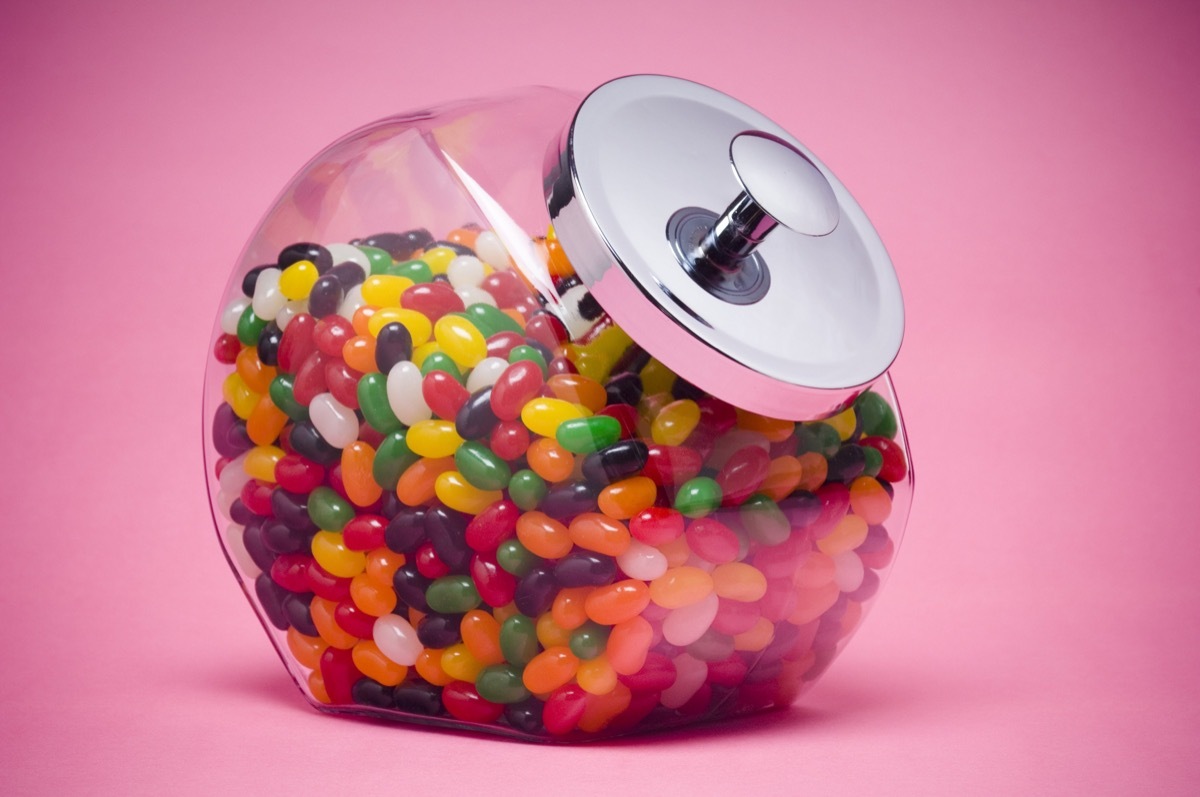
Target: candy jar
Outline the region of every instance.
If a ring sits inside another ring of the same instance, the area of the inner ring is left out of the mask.
[[[824,672],[863,621],[900,542],[913,490],[908,448],[887,370],[900,346],[904,315],[896,277],[878,236],[849,192],[804,145],[765,116],[711,88],[659,75],[610,81],[585,96],[540,87],[386,118],[342,138],[306,165],[267,212],[234,269],[215,324],[204,394],[205,472],[216,527],[234,573],[301,693],[320,710],[491,732],[530,740],[577,741],[712,721],[791,703]]]

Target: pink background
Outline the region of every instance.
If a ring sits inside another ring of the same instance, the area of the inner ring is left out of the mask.
[[[464,2],[86,3],[10,3],[0,27],[0,179],[4,477],[0,571],[0,765],[6,793],[583,793],[1194,793],[1200,785],[1200,517],[1197,346],[1200,342],[1200,12],[1195,2],[650,2],[477,4]],[[888,244],[904,288],[910,323],[894,372],[917,458],[917,495],[906,542],[882,599],[851,648],[797,708],[725,726],[567,750],[321,716],[302,702],[236,587],[215,542],[201,477],[199,402],[208,335],[230,267],[273,195],[311,155],[349,129],[390,113],[534,82],[586,89],[616,75],[645,71],[679,75],[728,91],[773,117],[817,152],[855,193]]]

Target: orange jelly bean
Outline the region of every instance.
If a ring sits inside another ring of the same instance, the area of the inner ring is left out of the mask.
[[[807,589],[821,587],[833,581],[836,573],[836,566],[831,556],[819,551],[813,551],[807,556],[796,570],[792,580],[797,587]]]
[[[472,610],[465,614],[460,624],[460,634],[464,643],[474,658],[486,666],[502,663],[505,659],[500,646],[500,623],[489,613],[479,610]]]
[[[254,393],[262,394],[267,392],[277,373],[277,368],[265,365],[259,359],[256,347],[249,346],[242,349],[236,360],[236,370],[244,383]]]
[[[551,615],[557,626],[565,630],[572,630],[584,624],[588,618],[585,605],[586,598],[593,591],[593,587],[562,588],[552,603]]]
[[[615,718],[627,709],[632,701],[632,691],[626,686],[618,682],[612,690],[605,694],[589,694],[586,702],[584,711],[578,723],[578,728],[584,732],[593,733],[601,731]]]
[[[541,438],[530,444],[526,452],[526,456],[530,469],[544,480],[553,483],[564,481],[572,475],[575,465],[575,459],[573,455],[561,446],[553,438]]]
[[[543,648],[549,648],[557,646],[568,646],[571,635],[570,630],[559,626],[553,616],[552,612],[546,612],[538,617],[535,624],[536,637]]]
[[[814,589],[796,589],[797,599],[796,607],[788,617],[787,621],[797,625],[803,625],[816,619],[835,604],[841,593],[836,583],[832,581],[825,585]]]
[[[831,556],[856,549],[866,539],[868,532],[867,522],[862,517],[855,515],[845,515],[828,535],[817,541],[817,546],[819,550]]]
[[[566,646],[555,646],[542,651],[527,664],[522,675],[522,680],[526,688],[535,694],[546,694],[574,679],[580,661]]]
[[[456,680],[442,669],[442,662],[443,649],[426,648],[418,656],[414,666],[421,678],[433,685],[444,686]]]
[[[541,512],[531,511],[521,515],[516,524],[517,538],[533,555],[548,559],[556,559],[564,557],[573,548],[573,542],[567,526]]]
[[[355,645],[352,651],[352,660],[359,671],[364,675],[386,686],[395,686],[405,680],[408,672],[408,667],[390,660],[384,655],[372,640],[364,640]]]
[[[548,379],[546,383],[556,398],[562,399],[571,403],[585,406],[593,413],[599,413],[607,404],[607,395],[604,387],[598,382],[581,374],[556,374]]]
[[[762,598],[767,590],[767,579],[763,573],[751,565],[740,562],[732,562],[717,566],[711,574],[713,589],[719,597],[740,602],[753,602]]]
[[[713,590],[713,577],[707,572],[695,567],[685,565],[670,568],[665,574],[651,581],[648,590],[649,597],[659,606],[669,609],[676,609],[697,603],[707,597]]]
[[[607,641],[606,655],[613,668],[618,674],[631,675],[642,669],[653,641],[654,631],[649,622],[641,616],[635,616],[614,625]]]
[[[892,507],[892,500],[883,487],[876,479],[870,476],[860,476],[853,481],[850,486],[850,502],[852,511],[869,525],[875,525],[882,524],[889,517]]]
[[[335,618],[336,602],[318,596],[313,598],[310,607],[311,618],[322,640],[331,647],[344,650],[349,650],[358,642],[358,638],[341,628]]]
[[[621,520],[628,519],[654,504],[657,494],[657,486],[654,481],[645,476],[637,476],[615,482],[602,490],[598,498],[598,506],[605,515]]]
[[[406,560],[404,554],[399,554],[386,547],[382,547],[371,551],[367,555],[366,560],[365,575],[374,583],[381,586],[391,586],[396,571],[405,564]]]
[[[344,344],[342,351],[342,357],[347,366],[362,373],[378,372],[376,360],[376,338],[367,334],[354,336]]]
[[[583,513],[572,520],[569,529],[569,538],[576,546],[613,557],[623,554],[630,544],[631,536],[625,524],[611,517],[597,513]]]
[[[787,439],[793,432],[795,428],[795,422],[771,418],[738,408],[737,413],[737,427],[744,429],[757,432],[764,435],[771,442],[781,442]]]
[[[381,585],[374,581],[364,572],[353,577],[350,586],[350,596],[355,606],[371,617],[379,617],[391,613],[396,607],[398,599],[394,589],[389,585]]]
[[[616,672],[606,657],[602,655],[580,663],[575,676],[579,686],[592,695],[604,695],[610,692],[617,686],[618,680]]]
[[[759,651],[764,649],[774,638],[775,631],[774,624],[761,616],[750,629],[734,636],[734,649],[740,651]]]
[[[341,473],[344,488],[349,499],[358,506],[365,507],[372,505],[382,496],[382,489],[375,480],[372,471],[376,452],[370,445],[362,441],[357,441],[343,449],[341,459]]]
[[[615,625],[639,615],[650,603],[650,593],[645,583],[639,580],[628,579],[595,589],[585,601],[585,608],[590,619],[602,625]]]
[[[307,681],[308,687],[314,699],[323,704],[330,704],[333,703],[325,688],[323,679],[319,669],[314,669],[309,675]]]
[[[352,326],[357,336],[370,336],[370,330],[369,326],[371,318],[376,312],[376,308],[369,305],[364,305],[355,311],[352,321]]]
[[[435,484],[438,476],[455,468],[454,456],[437,458],[422,458],[408,467],[398,481],[396,489],[397,498],[407,506],[418,506],[427,502],[435,497]]]
[[[321,655],[329,644],[319,637],[312,637],[302,634],[293,627],[289,627],[286,636],[286,642],[289,650],[298,663],[309,669],[318,669]]]
[[[691,551],[685,536],[684,535],[657,546],[659,551],[667,558],[668,567],[675,568],[685,564],[691,555]]]
[[[803,476],[803,466],[800,460],[794,456],[784,455],[771,460],[765,477],[758,490],[765,494],[773,500],[777,502],[781,501],[797,489]]]
[[[828,460],[818,452],[806,452],[798,458],[802,468],[802,478],[796,487],[810,492],[814,492],[825,483],[828,473]]]
[[[272,445],[289,422],[287,415],[277,407],[267,394],[263,394],[246,420],[246,428],[247,434],[251,441],[260,446]]]

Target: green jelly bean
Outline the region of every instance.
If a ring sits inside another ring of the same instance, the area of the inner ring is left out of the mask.
[[[486,667],[481,671],[475,683],[476,689],[480,697],[493,703],[502,704],[516,703],[529,697],[530,693],[523,683],[521,670],[509,664],[498,664]]]
[[[432,611],[449,614],[466,612],[478,607],[481,602],[481,598],[470,576],[466,575],[448,575],[434,580],[426,590],[425,599]]]
[[[895,413],[882,396],[872,391],[868,391],[859,397],[855,403],[855,410],[858,415],[861,428],[864,436],[878,436],[894,439],[898,429],[898,423]]]
[[[876,449],[870,446],[861,446],[865,459],[864,475],[873,477],[878,475],[882,467],[883,459],[882,453]]]
[[[373,464],[373,477],[377,484],[387,490],[394,490],[400,478],[407,468],[421,458],[410,450],[406,442],[407,430],[402,428],[387,435],[378,446]]]
[[[719,506],[722,498],[722,490],[714,479],[707,477],[696,477],[686,482],[680,487],[675,499],[674,508],[684,515],[691,518],[703,517],[711,512]]]
[[[592,453],[615,443],[620,439],[622,428],[620,422],[615,418],[603,415],[596,415],[584,418],[569,419],[560,423],[556,431],[557,442],[568,451],[578,454]]]
[[[526,360],[536,363],[542,371],[543,379],[549,375],[548,366],[542,354],[536,349],[527,345],[520,345],[513,348],[508,357],[508,362],[511,364],[521,361]]]
[[[272,381],[268,390],[272,402],[292,420],[298,422],[307,420],[309,416],[308,409],[295,400],[293,390],[294,378],[291,374],[280,373]]]
[[[530,469],[522,469],[513,474],[508,485],[509,497],[522,511],[530,511],[536,508],[548,491],[548,487],[545,481],[540,476]]]
[[[375,275],[386,274],[394,262],[389,253],[379,248],[363,245],[358,245],[357,248],[365,254],[370,264],[370,275]]]
[[[470,320],[483,335],[487,338],[501,331],[509,331],[524,335],[522,328],[513,318],[494,306],[482,303],[477,303],[469,306],[464,313],[459,314]]]
[[[587,660],[595,658],[605,651],[608,639],[610,628],[588,621],[572,632],[569,642],[569,648],[580,659]]]
[[[430,353],[423,362],[420,369],[423,377],[433,371],[444,371],[456,379],[459,383],[463,383],[464,381],[461,371],[451,358],[442,351]]]
[[[774,546],[782,543],[789,538],[791,531],[790,523],[775,501],[763,494],[754,494],[743,503],[739,510],[741,523],[752,540],[764,546]]]
[[[417,259],[398,263],[389,266],[386,273],[411,279],[415,283],[423,283],[432,282],[433,274],[429,265],[422,260]]]
[[[247,306],[239,319],[237,326],[237,337],[242,344],[250,346],[256,345],[262,331],[266,327],[268,322],[254,314],[252,306]]]
[[[307,508],[310,519],[322,530],[340,532],[350,520],[354,519],[356,514],[353,506],[330,488],[326,486],[320,486],[313,490],[307,501]]]
[[[507,572],[519,578],[524,576],[536,566],[543,561],[531,552],[518,539],[509,539],[499,545],[496,552],[496,559],[499,566]]]
[[[522,614],[515,614],[505,619],[501,626],[499,636],[499,642],[502,653],[507,661],[519,667],[523,667],[539,653],[539,644],[536,633],[536,620]]]
[[[510,484],[512,472],[508,464],[483,444],[475,441],[466,441],[459,446],[454,455],[456,468],[469,483],[482,490],[503,490]]]
[[[833,456],[841,446],[841,440],[836,430],[828,424],[821,422],[815,422],[799,427],[798,436],[799,442],[798,453],[816,452],[828,457]]]
[[[402,422],[395,416],[387,396],[387,377],[380,373],[367,373],[359,380],[357,391],[359,406],[367,423],[373,428],[383,434],[389,434],[404,428]]]

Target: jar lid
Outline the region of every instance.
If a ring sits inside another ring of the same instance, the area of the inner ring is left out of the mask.
[[[686,80],[642,74],[615,80],[600,86],[583,101],[561,140],[550,151],[546,170],[547,202],[558,240],[596,301],[639,345],[689,381],[734,404],[766,414],[797,419],[835,411],[891,366],[903,334],[903,304],[893,266],[874,228],[844,186],[804,145],[762,114],[723,93]]]

